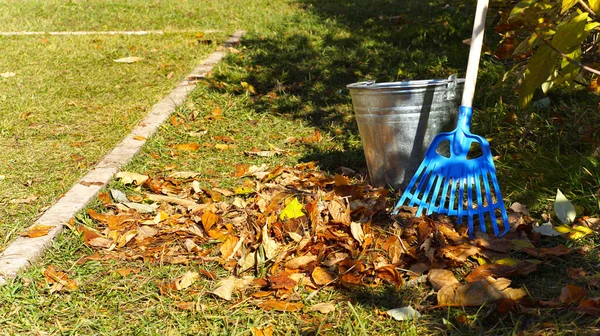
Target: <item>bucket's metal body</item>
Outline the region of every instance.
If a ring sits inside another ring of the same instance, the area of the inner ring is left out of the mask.
[[[369,82],[361,82],[348,85],[363,146],[371,182],[375,186],[392,187],[397,190],[405,188],[421,163],[425,153],[434,136],[441,132],[454,129],[463,86],[465,79],[457,79],[454,75],[447,79],[381,83]]]

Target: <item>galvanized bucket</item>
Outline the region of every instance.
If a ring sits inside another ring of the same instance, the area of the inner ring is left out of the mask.
[[[455,129],[457,113],[465,79],[457,79],[454,74],[447,79],[381,83],[369,82],[360,82],[346,85],[350,91],[372,185],[377,186],[392,187],[397,190],[405,188],[421,163],[425,152],[435,135],[444,131]]]

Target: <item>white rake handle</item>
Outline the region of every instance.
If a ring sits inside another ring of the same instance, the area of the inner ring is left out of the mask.
[[[483,41],[485,27],[485,23],[489,0],[478,0],[477,4],[472,36],[470,46],[466,76],[461,105],[467,107],[472,107],[472,104],[475,90],[479,64]]]

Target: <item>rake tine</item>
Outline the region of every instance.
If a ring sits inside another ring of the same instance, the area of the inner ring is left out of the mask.
[[[446,203],[446,199],[448,190],[450,187],[450,182],[451,178],[447,176],[447,169],[443,169],[442,173],[445,177],[445,181],[443,190],[439,206],[439,213],[443,214],[444,213],[448,213],[449,211],[450,204],[449,203],[448,208],[447,210],[444,206]]]
[[[441,174],[437,175],[437,179],[435,188],[431,200],[429,204],[427,215],[431,215],[433,211],[437,211],[439,209],[435,205],[442,181],[444,180],[444,176],[443,171]],[[442,205],[441,203],[440,206]]]
[[[476,176],[475,183],[477,200],[479,217],[480,219],[480,229],[484,232],[486,232],[485,219],[483,209],[483,199],[482,195],[480,178],[483,170],[479,170],[479,175]],[[494,231],[496,231],[495,228]]]
[[[492,165],[492,169],[490,172],[491,179],[494,186],[495,193],[497,200],[498,207],[501,211],[502,216],[504,225],[503,232],[499,235],[502,236],[508,232],[510,228],[506,211],[503,205],[503,201],[496,175],[494,167]],[[497,223],[493,222],[496,227],[497,227]]]
[[[421,164],[416,172],[413,176],[404,192],[396,205],[392,214],[396,215],[398,213],[399,209],[406,201],[410,196],[411,200],[418,196],[413,194],[413,189],[420,176],[424,170],[427,165],[428,165],[430,160],[426,158]]]
[[[449,206],[448,215],[454,215],[456,210],[458,209],[454,209],[455,199],[457,184],[457,179],[454,177],[452,177],[452,184],[450,198],[449,202]]]
[[[468,174],[466,178],[467,186],[467,198],[468,208],[467,212],[468,216],[468,220],[469,232],[473,232],[474,228],[473,227],[473,212],[474,212],[472,192],[473,178],[472,174]]]
[[[497,219],[495,214],[495,210],[494,203],[492,198],[490,186],[488,180],[488,172],[484,172],[484,184],[486,195],[486,197],[488,201],[490,210],[489,211],[492,225],[496,236],[499,236],[499,231],[497,223]]]
[[[458,219],[457,221],[460,226],[462,223],[463,210],[464,204],[463,206],[464,194],[464,179],[462,176],[462,172],[461,170],[461,174],[458,180],[459,186],[459,197],[457,207],[457,213]]]
[[[429,175],[426,188],[421,199],[419,203],[419,207],[416,214],[417,217],[421,216],[422,212],[422,211],[426,206],[427,208],[427,199],[431,190],[433,186],[433,182],[437,177],[437,175],[432,171]]]

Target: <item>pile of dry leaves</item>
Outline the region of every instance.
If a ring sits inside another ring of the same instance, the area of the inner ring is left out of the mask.
[[[491,301],[500,301],[509,309],[528,309],[532,304],[571,305],[583,313],[600,316],[600,298],[587,299],[585,289],[570,285],[556,301],[525,303],[526,289],[510,287],[510,276],[523,276],[533,272],[550,258],[573,253],[584,253],[561,245],[539,248],[539,243],[548,228],[539,227],[522,206],[516,205],[510,209],[511,233],[499,239],[480,234],[471,241],[464,226],[456,228],[448,218],[415,218],[411,208],[402,209],[398,216],[389,216],[390,199],[385,189],[354,181],[343,175],[330,176],[309,163],[291,168],[239,165],[235,174],[240,180],[240,186],[234,189],[207,188],[200,185],[194,172],[174,172],[167,176],[152,176],[122,172],[117,176],[123,184],[136,186],[138,194],[128,196],[116,189],[98,196],[109,211],[102,214],[90,209],[89,214],[98,228],[76,225],[86,244],[98,252],[80,261],[110,258],[179,264],[207,261],[219,262],[231,275],[219,281],[212,293],[225,300],[242,291],[252,295],[261,308],[295,312],[303,307],[299,290],[316,291],[325,286],[351,287],[390,284],[397,288],[427,282],[437,290],[437,306],[478,306]],[[190,272],[161,286],[161,291],[178,290],[191,286],[201,275],[217,281],[217,275],[201,268],[198,272]],[[569,231],[593,233],[589,226],[598,225],[591,220],[579,220],[578,227]],[[581,276],[587,276],[581,269],[572,269]],[[589,285],[598,286],[597,278]]]

